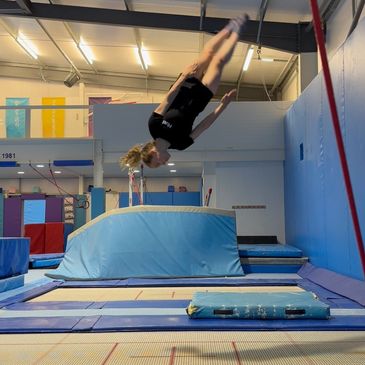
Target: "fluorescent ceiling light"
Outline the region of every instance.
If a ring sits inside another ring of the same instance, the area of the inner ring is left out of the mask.
[[[26,173],[23,171],[19,171],[16,173],[21,175]]]
[[[86,58],[89,63],[89,64],[93,64],[94,58],[94,56],[92,52],[90,47],[86,45],[82,38],[81,37],[80,42],[78,45],[80,49]]]
[[[243,67],[243,71],[247,71],[251,62],[253,56],[254,48],[252,47],[250,47],[246,56],[246,57]]]
[[[178,171],[174,169],[169,171],[172,173],[174,173]]]
[[[36,167],[41,168],[45,167],[44,166],[43,164],[37,164]]]
[[[169,163],[166,165],[170,166],[174,166],[176,164],[174,163]]]
[[[139,173],[141,171],[137,170],[134,170],[134,173]]]
[[[272,62],[275,60],[272,58],[261,58],[261,61],[266,62]]]
[[[58,171],[54,171],[55,174],[61,174],[63,172],[56,170]]]
[[[25,39],[23,35],[21,33],[17,36],[16,40],[29,55],[35,59],[38,59],[38,55],[33,45],[29,41]]]
[[[134,51],[137,59],[137,61],[141,66],[144,69],[148,69],[148,66],[152,64],[151,63],[149,55],[147,50],[142,45],[140,49],[140,52],[138,47],[135,47]]]

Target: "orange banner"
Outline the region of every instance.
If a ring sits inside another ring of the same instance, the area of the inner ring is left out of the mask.
[[[43,138],[60,138],[64,137],[65,111],[64,109],[43,109],[42,112],[42,120]],[[42,97],[42,106],[56,106],[65,105],[65,97]]]

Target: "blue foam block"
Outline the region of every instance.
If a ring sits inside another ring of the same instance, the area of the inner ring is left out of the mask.
[[[302,251],[292,246],[280,244],[261,244],[257,245],[251,244],[238,244],[240,257],[302,257]]]
[[[21,275],[12,277],[8,278],[2,279],[0,281],[0,293],[3,292],[15,289],[24,285],[24,275]]]
[[[68,280],[90,280],[136,278],[201,277],[228,276],[242,276],[243,272],[239,260],[236,238],[236,225],[234,211],[221,210],[208,208],[191,207],[141,206],[136,207],[116,209],[105,213],[69,235],[68,245],[65,256],[58,269],[45,274],[50,277]]]
[[[191,318],[220,318],[245,319],[328,319],[330,315],[330,307],[317,299],[313,293],[307,292],[280,292],[258,293],[254,292],[240,293],[214,292],[196,292],[192,300],[187,309],[187,312]]]
[[[5,278],[19,275],[27,273],[28,269],[30,246],[30,238],[4,238],[0,238],[0,278]]]

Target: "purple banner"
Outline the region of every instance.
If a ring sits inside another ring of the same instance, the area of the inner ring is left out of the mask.
[[[50,222],[63,222],[63,198],[61,197],[47,197],[46,200],[46,215],[45,220],[47,223]]]
[[[21,226],[22,218],[21,220],[22,205],[22,201],[20,197],[14,197],[12,198],[8,198],[4,200],[4,237],[21,237]]]

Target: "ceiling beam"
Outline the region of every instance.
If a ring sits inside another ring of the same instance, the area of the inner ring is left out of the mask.
[[[14,6],[8,1],[0,0],[0,12],[11,16],[77,22],[82,22],[95,24],[145,28],[152,28],[170,30],[200,32],[201,16],[194,16],[141,12],[122,10],[109,9],[38,3],[32,3],[32,14],[18,13],[14,13]],[[310,52],[316,52],[316,44],[313,29],[306,31],[309,23],[300,23],[264,22],[262,29],[260,40],[261,46],[280,50],[293,53]],[[228,19],[220,18],[205,17],[202,31],[209,33],[215,34],[227,24]],[[241,41],[255,45],[260,21],[249,21],[245,30],[240,36]],[[9,13],[5,12],[8,8]]]
[[[32,12],[32,4],[30,0],[15,0],[19,7],[27,14],[31,14]]]
[[[148,90],[146,90],[146,81],[144,75],[124,74],[120,73],[102,72],[94,73],[90,70],[80,70],[83,77],[83,82],[87,85],[98,85],[102,86],[115,87],[119,90],[151,91],[166,93],[172,84],[177,79],[174,77],[150,76],[148,82]],[[9,77],[13,78],[40,80],[39,68],[36,64],[32,66],[28,65],[4,62],[0,62],[0,79]],[[261,85],[255,85],[245,84],[240,87],[240,100],[267,100]],[[59,68],[47,66],[43,71],[45,80],[62,83],[69,73],[69,68]],[[234,86],[233,83],[228,83],[222,82],[215,96],[218,99]]]

